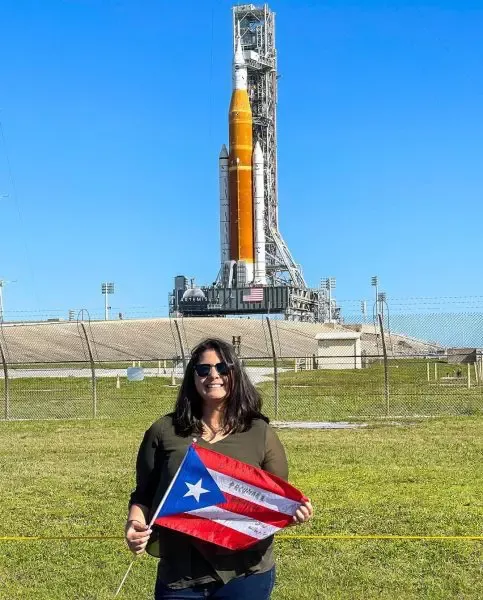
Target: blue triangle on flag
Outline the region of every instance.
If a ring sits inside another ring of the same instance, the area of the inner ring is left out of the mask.
[[[184,461],[172,484],[172,486],[161,508],[156,515],[156,519],[164,516],[171,515],[215,505],[226,501],[225,497],[205,466],[192,446],[190,446],[187,451]]]

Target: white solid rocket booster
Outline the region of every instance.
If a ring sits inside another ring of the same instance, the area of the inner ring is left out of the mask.
[[[225,144],[223,144],[219,156],[219,183],[220,205],[220,251],[221,265],[222,271],[224,265],[229,259],[230,243],[229,202],[229,155]]]
[[[262,150],[259,141],[257,141],[253,153],[253,193],[254,215],[254,238],[255,264],[254,283],[266,285],[266,268],[265,245],[264,212],[265,214],[264,199],[264,159]]]

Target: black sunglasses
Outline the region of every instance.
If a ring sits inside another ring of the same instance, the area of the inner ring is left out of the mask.
[[[230,368],[226,362],[220,362],[214,365],[206,364],[195,364],[194,369],[199,377],[207,377],[210,373],[213,366],[219,375],[228,375]]]

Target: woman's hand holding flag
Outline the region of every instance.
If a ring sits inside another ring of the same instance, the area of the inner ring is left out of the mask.
[[[136,519],[131,519],[126,522],[125,533],[125,539],[129,548],[134,554],[139,555],[143,553],[149,540],[152,530],[148,525]]]

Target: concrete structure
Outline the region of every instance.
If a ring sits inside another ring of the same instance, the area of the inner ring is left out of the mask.
[[[481,359],[482,351],[481,349],[471,348],[447,348],[447,362],[450,364],[473,364],[479,361],[477,359]]]
[[[317,341],[317,369],[358,369],[362,368],[361,347],[361,333],[352,331],[333,331],[329,332],[318,333],[315,337]]]

